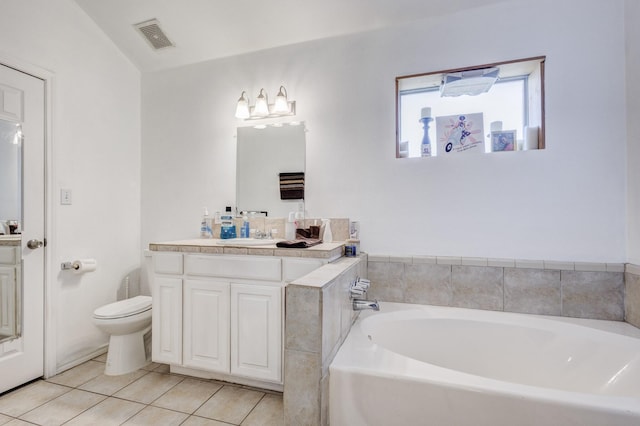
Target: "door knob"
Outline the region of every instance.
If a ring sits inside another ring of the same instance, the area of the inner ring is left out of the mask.
[[[44,243],[45,242],[36,239],[32,239],[27,242],[27,247],[30,249],[35,249],[43,247]]]

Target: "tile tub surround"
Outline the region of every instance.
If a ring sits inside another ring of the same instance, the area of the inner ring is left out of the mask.
[[[640,265],[628,264],[626,266],[625,279],[625,321],[637,327],[640,327]]]
[[[401,257],[369,255],[367,274],[372,283],[369,296],[383,301],[427,304],[513,312],[621,321],[625,319],[625,280],[627,283],[627,317],[632,317],[631,324],[640,324],[640,282],[637,275],[627,272],[625,278],[625,264],[544,261],[450,257],[408,256]]]
[[[328,367],[348,333],[357,314],[352,308],[349,293],[349,286],[358,276],[366,278],[367,266],[367,258],[364,254],[355,258],[342,258],[335,262],[328,264],[289,284],[286,288],[285,366],[284,409],[285,425],[328,425]]]

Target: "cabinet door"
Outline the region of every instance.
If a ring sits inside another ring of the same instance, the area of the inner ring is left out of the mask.
[[[177,364],[181,364],[182,360],[182,279],[178,278],[158,276],[154,276],[154,285],[152,304],[152,358],[154,362]]]
[[[7,337],[13,336],[17,333],[16,326],[16,268],[5,266],[0,266],[0,340]]]
[[[231,374],[282,383],[282,288],[275,286],[252,285],[231,283]]]
[[[184,317],[183,366],[192,367],[205,370],[229,373],[229,282],[210,280],[185,280],[184,289]]]

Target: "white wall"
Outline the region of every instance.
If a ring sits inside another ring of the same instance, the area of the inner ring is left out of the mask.
[[[142,243],[197,235],[201,207],[205,205],[214,210],[234,202],[235,102],[243,89],[255,96],[262,86],[272,95],[283,83],[298,106],[298,117],[307,122],[307,212],[312,216],[350,217],[361,222],[363,250],[377,254],[415,254],[607,262],[624,262],[625,258],[625,76],[623,0],[515,1],[376,32],[300,44],[166,71],[143,75],[143,231]],[[395,76],[529,57],[546,54],[546,150],[472,157],[395,160]]]
[[[125,275],[140,266],[140,73],[84,13],[71,0],[2,0],[0,19],[0,57],[32,64],[50,71],[53,75],[51,160],[49,205],[52,222],[47,232],[51,262],[47,269],[48,292],[53,303],[47,307],[48,318],[56,322],[51,337],[55,347],[48,348],[48,357],[57,368],[75,362],[108,342],[108,338],[91,323],[94,308],[116,300],[116,291]],[[83,257],[96,257],[99,266],[96,272],[80,276],[60,271],[60,263]],[[72,206],[59,206],[59,192],[61,188],[72,189]]]
[[[640,2],[633,0],[625,0],[625,9],[626,50],[627,56],[626,70],[627,122],[627,129],[628,151],[627,155],[628,181],[628,237],[627,246],[629,262],[640,266],[640,134],[638,130],[638,119],[640,115],[640,82],[638,78],[640,74],[640,27],[636,24],[640,18]]]

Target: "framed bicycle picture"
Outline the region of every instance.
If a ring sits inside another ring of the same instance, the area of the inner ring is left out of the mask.
[[[438,146],[438,155],[444,155],[460,153],[485,153],[483,136],[484,132],[483,127],[483,113],[473,113],[469,114],[461,114],[446,116],[436,116],[436,134]]]

